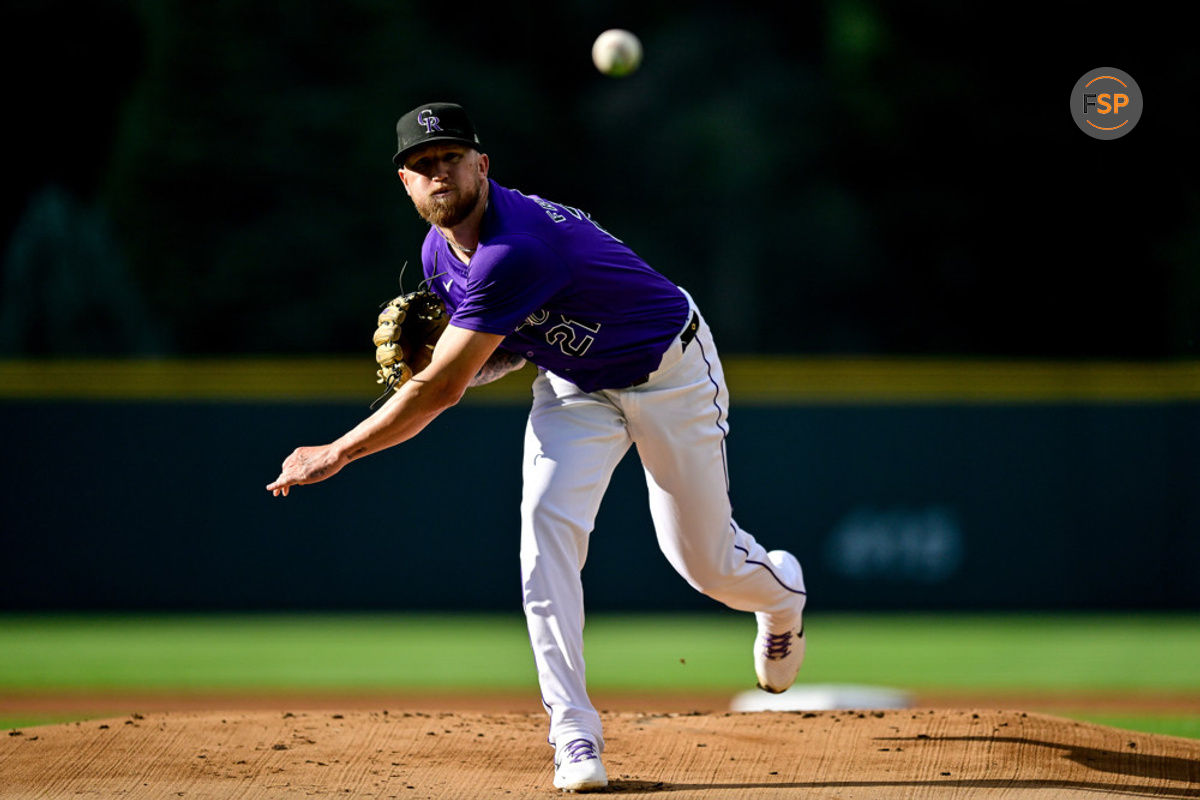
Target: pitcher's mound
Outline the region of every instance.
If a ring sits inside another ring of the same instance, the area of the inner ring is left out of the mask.
[[[885,711],[769,712],[710,714],[605,714],[610,794],[661,795],[665,800],[753,798],[1004,798],[1200,797],[1200,741],[1137,733],[1018,711],[904,710]],[[0,735],[0,796],[7,798],[272,798],[357,797],[412,799],[553,797],[550,747],[545,743],[546,719],[543,715],[321,711],[305,713],[240,712],[159,714],[32,728]]]

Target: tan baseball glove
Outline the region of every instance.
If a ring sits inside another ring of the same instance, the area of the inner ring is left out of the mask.
[[[385,385],[385,394],[397,388],[429,364],[434,347],[449,320],[442,299],[432,292],[423,289],[398,296],[388,303],[378,317],[378,324],[373,339],[376,349],[376,360],[379,365],[377,382]]]

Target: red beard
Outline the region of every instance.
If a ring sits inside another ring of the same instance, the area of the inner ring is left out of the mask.
[[[468,217],[480,201],[482,183],[469,188],[458,187],[458,191],[451,191],[441,195],[429,195],[422,203],[415,203],[419,215],[432,225],[444,228],[450,228],[460,223]]]

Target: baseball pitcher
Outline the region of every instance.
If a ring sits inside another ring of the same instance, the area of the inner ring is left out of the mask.
[[[416,210],[431,226],[422,248],[424,292],[395,299],[379,318],[375,339],[380,379],[390,396],[366,419],[331,444],[298,448],[285,460],[279,477],[265,488],[277,496],[332,476],[352,461],[408,440],[472,387],[491,381],[531,361],[537,368],[524,445],[520,556],[524,607],[555,754],[554,786],[573,792],[606,787],[601,721],[587,694],[582,653],[584,614],[581,574],[594,521],[611,474],[631,445],[636,445],[645,473],[658,544],[670,563],[692,587],[732,608],[754,613],[758,624],[752,655],[760,688],[781,693],[793,683],[805,653],[802,615],[807,597],[800,563],[782,549],[769,552],[732,519],[725,448],[729,398],[712,334],[691,298],[580,209],[501,186],[489,178],[489,159],[465,110],[452,103],[428,103],[399,118],[394,166]]]

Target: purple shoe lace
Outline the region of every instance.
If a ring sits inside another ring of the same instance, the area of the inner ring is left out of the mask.
[[[788,632],[783,634],[768,634],[765,638],[765,653],[768,660],[776,660],[784,658],[789,654],[792,634]]]
[[[580,738],[570,742],[563,748],[563,752],[565,760],[571,763],[577,763],[598,758],[594,743],[587,739]]]
[[[790,654],[793,634],[789,631],[782,634],[767,634],[765,637],[765,654],[768,660],[779,660],[786,657]],[[803,635],[803,628],[794,636],[798,641]]]

